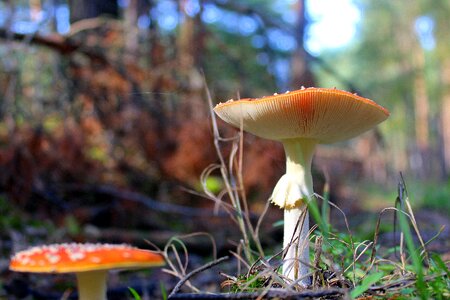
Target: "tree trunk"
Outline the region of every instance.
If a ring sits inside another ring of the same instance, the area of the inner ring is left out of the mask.
[[[447,177],[450,172],[450,59],[446,59],[442,64],[441,78],[442,82],[443,90],[442,98],[441,121],[442,149],[444,165],[444,172]]]
[[[186,1],[180,1],[180,10],[182,17],[177,38],[177,48],[178,52],[177,54],[178,64],[182,71],[186,71],[190,70],[194,65],[194,48],[195,26],[195,20],[185,12],[186,10],[185,6],[187,5]]]
[[[199,55],[202,50],[197,47],[201,46],[197,42],[197,37],[200,37],[197,33],[198,19],[187,14],[186,9],[187,1],[184,0],[179,2],[180,15],[182,15],[182,19],[180,23],[179,30],[177,37],[177,57],[179,74],[185,77],[186,86],[189,90],[189,95],[183,103],[184,109],[183,113],[189,115],[194,119],[203,119],[206,113],[204,102],[202,97],[203,89],[203,79],[196,67],[196,63],[195,58]]]
[[[308,22],[306,16],[306,0],[298,0],[294,8],[297,16],[297,20],[295,28],[297,45],[297,48],[294,52],[291,59],[291,80],[290,85],[293,89],[297,89],[301,86],[309,87],[314,86],[314,78],[312,73],[308,65],[308,54],[304,47],[304,40],[305,30]]]
[[[425,65],[425,59],[423,49],[418,45],[416,45],[413,55],[415,67],[414,83],[415,119],[415,132],[416,144],[421,161],[421,167],[418,171],[420,177],[428,176],[431,171],[430,151],[429,136],[429,97],[428,97],[426,80],[424,71]]]
[[[125,50],[126,56],[124,57],[128,60],[132,60],[138,56],[139,44],[139,30],[137,26],[138,19],[139,15],[138,11],[139,5],[139,0],[129,0],[127,8],[125,9],[124,16],[125,46]]]
[[[426,81],[424,71],[425,63],[425,59],[424,54],[422,49],[415,49],[415,56],[416,68],[414,82],[415,111],[415,116],[416,122],[415,126],[416,136],[416,141],[418,148],[422,151],[426,151],[429,147],[429,101],[426,89]]]

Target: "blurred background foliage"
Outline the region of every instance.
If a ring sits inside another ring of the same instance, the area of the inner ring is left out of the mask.
[[[320,195],[324,182],[330,183],[331,199],[351,212],[374,210],[394,203],[399,170],[403,172],[411,187],[414,206],[437,210],[439,226],[448,221],[450,206],[450,38],[450,2],[446,0],[425,1],[355,0],[351,1],[259,0],[234,1],[226,0],[8,0],[0,2],[0,212],[3,253],[23,247],[30,235],[45,240],[101,240],[143,243],[143,237],[162,242],[174,233],[209,229],[223,221],[211,221],[211,203],[195,194],[200,188],[200,175],[207,166],[216,162],[204,81],[216,102],[239,97],[256,97],[306,86],[337,87],[372,99],[391,110],[391,117],[375,130],[346,143],[320,146],[314,160],[316,190]],[[284,154],[280,145],[246,135],[244,146],[244,181],[252,209],[257,213],[261,211],[272,188],[284,169]],[[221,132],[228,138],[237,132],[220,122]],[[220,177],[214,177],[208,183],[215,189],[221,189]],[[232,229],[220,227],[224,245]],[[276,207],[269,218],[282,218]],[[230,154],[230,145],[222,144],[224,155]]]

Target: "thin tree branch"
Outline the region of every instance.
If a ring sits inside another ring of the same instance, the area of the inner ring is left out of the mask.
[[[307,291],[298,292],[290,291],[282,289],[271,289],[264,295],[264,299],[304,299],[315,298],[330,296],[343,296],[348,293],[346,289],[329,288],[331,289],[305,290]],[[261,296],[261,292],[255,292],[253,293],[222,293],[200,294],[190,293],[176,294],[172,296],[169,296],[169,299],[257,299]]]
[[[183,215],[189,217],[212,216],[213,212],[211,209],[202,209],[185,206],[176,204],[160,202],[152,198],[137,192],[115,188],[115,187],[106,185],[94,186],[72,185],[64,187],[67,190],[88,191],[91,192],[108,195],[116,198],[129,200],[140,203],[149,208],[158,211],[173,214],[178,214]],[[228,215],[223,213],[219,213],[213,215],[218,217],[223,217]]]
[[[38,34],[33,34],[30,38],[30,35],[14,32],[9,31],[3,28],[0,28],[0,39],[8,40],[12,40],[21,42],[26,41],[32,44],[43,46],[49,48],[58,52],[63,55],[71,55],[75,53],[80,53],[95,61],[108,65],[110,65],[109,61],[103,54],[96,52],[91,49],[85,48],[83,44],[74,41],[61,35],[57,34],[53,34],[45,36]]]

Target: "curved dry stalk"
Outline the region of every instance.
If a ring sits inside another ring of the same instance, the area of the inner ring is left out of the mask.
[[[393,207],[388,207],[383,209],[382,209],[379,214],[375,229],[374,235],[374,239],[373,243],[371,256],[370,261],[371,262],[368,269],[367,268],[366,274],[370,271],[373,266],[374,259],[376,254],[376,245],[377,245],[379,229],[382,215],[387,211],[391,211],[398,212],[403,214],[411,221],[412,221],[411,216],[406,212],[400,209]]]
[[[211,164],[205,168],[202,172],[200,176],[200,181],[203,189],[203,193],[199,193],[194,191],[192,193],[208,199],[214,201],[214,213],[217,214],[220,208],[223,208],[225,211],[234,222],[239,225],[239,221],[236,217],[236,209],[233,205],[226,202],[221,199],[226,195],[229,195],[229,189],[224,190],[220,192],[216,195],[210,191],[207,187],[206,181],[210,177],[212,172],[218,170],[222,171],[223,166],[218,164]]]
[[[385,208],[381,210],[378,216],[378,217],[375,228],[373,241],[372,248],[371,256],[369,262],[370,260],[370,264],[367,270],[365,276],[370,271],[373,266],[374,261],[375,259],[376,251],[376,247],[378,240],[379,230],[381,222],[381,217],[387,209]]]
[[[352,232],[351,232],[348,220],[344,211],[337,206],[336,204],[331,201],[327,200],[320,195],[316,193],[315,192],[314,196],[323,200],[321,201],[327,201],[329,205],[330,205],[335,208],[342,214],[347,232],[350,240],[350,246],[352,253],[355,253],[355,247],[354,245]],[[356,256],[353,256],[353,261],[351,265],[353,266],[353,282],[356,282],[356,271],[355,267],[356,261],[354,260]],[[344,244],[348,245],[348,242]]]
[[[259,257],[264,257],[264,252],[260,241],[258,232],[260,223],[268,209],[268,205],[260,216],[258,220],[257,226],[254,228],[251,222],[250,218],[250,214],[247,200],[245,190],[242,173],[243,167],[243,124],[241,124],[239,135],[239,145],[238,147],[239,153],[237,165],[236,174],[238,185],[236,192],[240,192],[240,199],[242,199],[243,210],[244,212],[244,217],[247,227],[252,235],[252,239],[259,253]]]
[[[262,221],[267,213],[269,209],[270,205],[270,200],[269,198],[266,202],[266,204],[262,213],[259,218],[257,222],[257,224],[255,228],[254,233],[257,236],[259,236],[259,232],[262,222]],[[262,257],[264,256],[263,254]]]
[[[203,232],[196,232],[188,234],[180,235],[176,237],[179,239],[184,239],[201,236],[205,236],[206,237],[210,240],[212,248],[213,248],[213,257],[215,261],[217,258],[217,246],[214,238],[210,233],[202,231]]]
[[[374,235],[374,239],[372,247],[372,251],[370,259],[370,264],[365,273],[364,276],[368,274],[373,267],[376,262],[375,255],[376,257],[376,246],[378,241],[379,229],[382,215],[387,211],[392,211],[404,214],[410,221],[416,229],[417,227],[416,234],[420,235],[417,225],[413,216],[406,212],[402,210],[395,207],[388,207],[381,210],[378,217],[375,229]],[[401,265],[396,264],[390,261],[389,262],[394,265],[401,270],[401,273],[406,273],[405,267],[406,261],[405,263],[405,258],[403,253],[401,253]],[[423,243],[422,239],[421,246],[422,250],[420,256],[424,255],[427,259],[426,253],[426,249],[425,247],[427,243]],[[431,238],[431,240],[435,239],[442,231],[442,227],[441,229],[435,236]],[[410,205],[409,207],[410,212],[412,212]],[[385,261],[383,260],[378,260],[379,261]],[[401,243],[403,242],[401,239]],[[402,246],[401,249],[402,251]]]
[[[208,263],[192,271],[184,276],[176,285],[168,297],[169,298],[177,293],[184,284],[187,283],[190,278],[199,273],[203,271],[216,265],[221,263],[230,258],[227,256],[225,256]]]
[[[353,260],[351,264],[345,269],[344,269],[343,273],[347,272],[352,266],[354,270],[353,274],[355,274],[355,265],[356,263],[359,259],[367,250],[372,244],[374,242],[369,242],[367,245],[363,243],[366,241],[359,243],[359,245],[355,248],[355,252],[353,254]],[[357,253],[357,252],[360,246],[361,246],[364,245],[365,247],[359,254],[358,256]],[[354,286],[356,282],[356,280],[355,279],[353,282]]]
[[[188,263],[188,256],[187,249],[184,244],[183,246],[182,246],[185,258],[184,263],[184,265],[182,262],[179,254],[174,244],[171,244],[169,247],[172,251],[175,257],[177,263],[180,268],[181,273],[184,275],[186,274],[187,267]],[[167,251],[168,253],[168,250]]]
[[[204,193],[212,198],[215,198],[215,196],[207,187],[207,180],[209,176],[210,178],[211,173],[215,171],[216,170],[220,169],[221,166],[218,164],[210,164],[204,169],[200,175],[200,181],[202,185],[204,188]]]
[[[421,245],[423,254],[424,254],[425,258],[429,264],[429,258],[428,253],[425,246],[426,246],[424,242],[418,227],[417,223],[415,219],[414,214],[409,201],[409,197],[407,196],[404,200],[410,216],[411,216],[410,219],[412,225],[417,235],[419,241]]]
[[[265,265],[264,269],[258,272],[254,277],[247,281],[246,281],[244,287],[243,285],[243,290],[247,290],[251,285],[253,283],[259,279],[262,278],[267,277],[268,285],[267,283],[267,288],[271,289],[271,285],[270,282],[276,282],[282,285],[286,285],[286,281],[282,279],[282,277],[275,271],[282,265],[278,266]],[[246,276],[247,279],[250,275],[249,272]]]
[[[234,178],[232,170],[232,162],[234,158],[234,153],[238,150],[232,150],[232,155],[230,155],[229,168],[227,169],[225,160],[220,150],[220,146],[219,142],[221,139],[218,128],[217,121],[214,114],[213,109],[212,99],[209,90],[206,85],[206,81],[204,77],[203,80],[205,84],[206,96],[209,106],[213,130],[214,141],[214,145],[220,162],[220,170],[228,196],[232,205],[235,209],[237,215],[236,217],[240,231],[243,236],[245,246],[244,251],[248,260],[251,261],[253,260],[249,249],[250,243],[248,238],[247,229],[242,212],[239,196],[235,193],[236,189],[233,189],[234,183]],[[235,149],[235,143],[233,143],[233,149]]]
[[[157,245],[147,240],[145,241],[157,250],[152,251],[163,256],[166,262],[170,269],[164,268],[162,271],[175,277],[182,279],[186,277],[186,272],[188,267],[189,257],[188,249],[183,242],[182,239],[186,239],[194,237],[202,236],[206,236],[211,242],[213,250],[213,256],[215,260],[217,256],[217,248],[216,243],[212,235],[206,232],[197,232],[189,234],[172,237],[166,244],[162,251]],[[194,286],[186,279],[186,283],[194,292],[199,292],[200,290]],[[181,258],[178,250],[175,244],[178,244],[182,249],[184,256],[184,263]],[[173,252],[173,256],[175,260],[175,264],[170,257],[169,252]]]
[[[432,242],[433,241],[444,231],[445,227],[445,225],[442,225],[436,234],[432,237],[426,242],[425,241],[425,246]],[[422,256],[422,253],[421,254]]]
[[[400,172],[400,180],[398,184],[398,195],[396,200],[395,207],[397,206],[397,202],[399,202],[402,210],[404,210],[404,205],[405,203],[410,216],[410,221],[415,231],[422,248],[423,253],[428,264],[430,263],[428,254],[424,243],[412,210],[409,200],[408,192],[406,186],[406,184],[404,180],[402,172]]]
[[[214,206],[213,211],[215,216],[219,216],[221,217],[225,215],[220,213],[219,210],[221,207],[225,212],[227,217],[231,218],[236,224],[237,220],[234,216],[233,211],[235,211],[234,207],[230,204],[223,201],[222,199],[227,193],[227,191],[222,191],[217,195],[212,194],[208,189],[208,194],[204,193],[206,192],[201,193],[194,190],[182,187],[180,188],[190,194],[205,198],[214,202]],[[203,190],[207,190],[206,186],[205,184],[201,182]]]
[[[165,258],[168,265],[170,266],[171,270],[164,268],[162,271],[173,276],[177,277],[181,279],[186,275],[186,271],[188,260],[187,249],[181,241],[174,238],[171,238],[164,248],[163,254]],[[179,242],[185,253],[186,264],[182,264],[180,257],[176,248],[173,243],[175,241]],[[175,266],[169,258],[169,248],[172,249],[173,253],[178,264],[179,269]],[[189,282],[186,283],[194,292],[199,292],[199,290]]]
[[[306,288],[307,287],[303,285],[302,282],[303,281],[308,278],[312,276],[315,273],[313,272],[308,272],[303,276],[299,278],[297,278],[294,282],[293,280],[291,284],[290,282],[291,289],[292,288],[300,286],[304,288]]]
[[[244,260],[246,259],[243,259],[241,255],[240,255],[236,252],[230,250],[230,252],[233,256],[237,258],[238,262],[244,264],[247,269],[251,268],[250,267],[250,265]],[[238,269],[239,271],[241,268],[239,264]],[[240,273],[240,272],[241,271],[237,272]]]
[[[349,235],[350,242],[352,246],[352,250],[354,250],[353,240],[353,236],[351,232],[348,220],[344,211],[337,206],[337,205],[330,201],[328,201],[328,203],[339,211],[342,215],[343,216],[345,225]]]
[[[225,191],[222,195],[228,195],[234,214],[231,218],[237,223],[243,238],[245,258],[250,262],[254,261],[250,247],[250,242],[249,233],[253,242],[257,249],[259,256],[264,256],[264,252],[257,233],[251,222],[249,210],[244,187],[242,175],[243,157],[243,127],[241,123],[239,135],[228,139],[221,138],[219,131],[216,118],[213,110],[213,106],[211,96],[209,90],[206,85],[206,81],[204,77],[205,89],[211,117],[214,140],[214,146],[219,159],[220,163],[212,169],[208,169],[203,175],[211,174],[211,171],[219,169],[224,183]],[[221,153],[220,144],[223,141],[232,141],[232,146],[227,165],[225,159]],[[222,197],[218,198],[209,191],[205,190],[206,195],[215,201],[215,209],[224,204]],[[227,211],[230,215],[232,211]],[[208,178],[203,176],[203,179]]]

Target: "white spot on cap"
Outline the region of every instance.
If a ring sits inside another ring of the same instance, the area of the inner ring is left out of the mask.
[[[70,260],[75,261],[81,260],[85,258],[87,256],[82,252],[72,252],[68,251],[68,253],[67,253]]]
[[[47,259],[50,264],[54,264],[58,263],[61,259],[62,258],[58,255],[53,254],[49,253],[48,253],[45,255]]]
[[[21,260],[22,264],[26,265],[30,263],[31,261],[29,257],[23,257]]]

